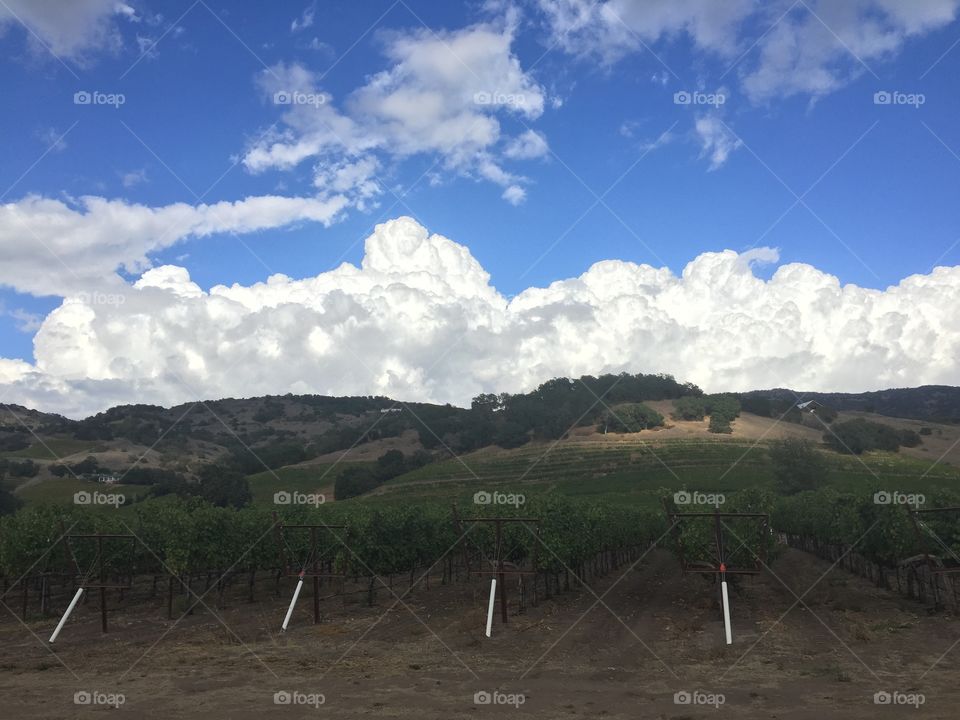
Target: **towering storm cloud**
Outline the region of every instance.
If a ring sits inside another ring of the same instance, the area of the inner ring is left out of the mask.
[[[145,402],[167,404],[200,398],[284,393],[383,394],[403,399],[466,404],[479,392],[525,390],[551,377],[622,371],[668,372],[712,391],[787,386],[806,389],[855,391],[929,383],[960,383],[960,320],[954,310],[960,303],[960,266],[912,276],[882,291],[841,284],[837,278],[806,264],[783,264],[768,281],[754,275],[753,264],[777,262],[776,250],[706,252],[691,260],[678,277],[668,269],[615,260],[596,263],[580,276],[524,291],[510,300],[496,290],[488,274],[465,246],[430,232],[408,216],[379,225],[367,240],[361,267],[348,264],[304,280],[278,275],[251,286],[199,288],[185,268],[168,265],[146,271],[137,282],[106,294],[86,293],[69,297],[43,321],[35,340],[35,363],[0,359],[0,398],[77,417],[119,403]]]

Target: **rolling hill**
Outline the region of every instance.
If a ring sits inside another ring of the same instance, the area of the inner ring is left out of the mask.
[[[432,494],[467,495],[484,485],[522,484],[527,492],[644,494],[665,486],[726,489],[773,482],[767,443],[781,437],[799,437],[819,445],[828,426],[818,417],[793,410],[796,398],[815,399],[840,411],[833,422],[862,418],[922,434],[923,443],[899,451],[851,456],[825,452],[836,484],[873,485],[885,477],[906,487],[913,481],[955,484],[960,463],[960,425],[935,420],[960,416],[960,389],[939,386],[853,395],[774,390],[740,394],[744,407],[755,407],[758,396],[792,409],[773,418],[744,410],[731,423],[729,433],[711,431],[710,417],[677,419],[677,401],[711,397],[668,376],[622,376],[553,380],[524,395],[478,396],[470,409],[423,403],[405,403],[382,397],[277,396],[200,402],[168,408],[143,405],[120,406],[79,422],[11,405],[0,428],[0,464],[6,463],[6,483],[25,501],[66,500],[91,477],[106,473],[124,479],[114,490],[140,496],[161,479],[175,477],[190,483],[205,464],[230,465],[248,477],[255,502],[271,502],[273,493],[283,489],[320,493],[332,498],[335,481],[348,468],[371,467],[389,450],[419,459],[413,468],[390,477],[370,494],[376,500]],[[617,421],[640,404],[663,424],[625,428]],[[890,416],[900,410],[911,417]]]

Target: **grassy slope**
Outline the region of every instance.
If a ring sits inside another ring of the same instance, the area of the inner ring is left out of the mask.
[[[95,441],[85,441],[68,438],[47,437],[42,442],[35,442],[30,446],[21,450],[0,453],[0,457],[15,458],[23,458],[55,461],[68,456],[83,452],[91,453],[97,452],[102,444]]]
[[[394,479],[378,490],[378,499],[428,497],[468,500],[478,489],[492,489],[529,495],[555,491],[574,496],[616,494],[631,502],[653,502],[660,488],[700,490],[706,492],[730,492],[750,486],[773,487],[774,479],[765,441],[728,439],[679,440],[671,439],[652,441],[644,439],[654,434],[642,433],[635,436],[623,436],[613,441],[564,441],[553,445],[540,443],[510,451],[488,449],[427,466]],[[960,473],[954,466],[940,465],[931,469],[932,461],[898,453],[869,453],[859,457],[823,452],[829,467],[826,483],[843,490],[872,492],[878,489],[924,491],[936,487],[960,487]]]
[[[283,467],[273,471],[266,471],[248,476],[248,478],[255,503],[273,504],[274,494],[281,491],[309,493],[321,493],[326,495],[328,501],[334,499],[333,487],[336,479],[343,470],[358,463],[342,462],[344,463],[318,463]]]
[[[614,494],[629,502],[654,503],[660,488],[729,492],[749,486],[773,487],[773,475],[767,451],[768,440],[789,435],[820,441],[821,431],[746,414],[735,422],[733,435],[720,436],[707,433],[707,422],[669,422],[666,429],[629,435],[599,435],[580,427],[570,439],[555,443],[537,442],[511,451],[489,448],[430,465],[397,477],[363,500],[371,502],[439,498],[469,502],[476,491],[483,489],[527,494],[557,492],[573,496]],[[870,453],[858,458],[824,451],[830,468],[826,482],[841,489],[869,492],[879,489],[923,492],[936,487],[960,487],[960,469],[947,463],[955,458],[948,455],[933,470],[930,465],[960,438],[960,427],[934,426],[935,436],[925,438],[925,444],[918,449],[896,453]],[[334,481],[345,468],[358,463],[352,454],[349,462],[300,464],[248,476],[256,503],[272,503],[276,491],[322,493],[332,500]],[[26,501],[71,502],[74,491],[91,488],[93,484],[65,478],[26,484],[16,492]],[[128,486],[122,490],[134,494],[144,491],[142,487]],[[898,425],[900,420],[871,416],[880,421]],[[661,412],[668,413],[672,403],[664,400]],[[77,449],[64,445],[60,450]]]
[[[45,502],[59,504],[73,502],[73,497],[76,492],[84,490],[88,492],[98,491],[105,494],[121,493],[130,498],[138,496],[146,492],[148,487],[140,485],[108,485],[87,481],[83,481],[70,477],[49,479],[38,483],[26,484],[17,489],[16,494],[20,499],[27,503],[41,503]]]
[[[315,464],[307,466],[289,466],[270,472],[266,471],[248,476],[255,503],[273,504],[274,493],[279,491],[327,494],[328,500],[333,498],[333,484],[337,476],[346,468],[355,463],[340,463],[335,467],[331,464]],[[74,493],[80,490],[123,493],[129,496],[137,496],[148,491],[148,486],[132,485],[103,485],[70,477],[65,477],[24,484],[16,492],[17,496],[28,503],[42,502],[61,503],[72,503]]]

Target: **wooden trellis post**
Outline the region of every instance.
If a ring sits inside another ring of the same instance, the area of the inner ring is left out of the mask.
[[[104,561],[104,540],[117,539],[131,542],[131,552],[135,546],[135,536],[128,534],[104,534],[99,532],[91,534],[63,534],[64,550],[68,564],[78,581],[76,585],[77,591],[53,634],[51,635],[50,642],[54,642],[84,592],[90,590],[99,590],[101,622],[101,633],[108,633],[107,612],[107,590],[112,589],[124,590],[132,588],[132,576],[128,576],[129,582],[108,583],[106,573],[107,569]],[[71,545],[71,540],[95,540],[97,549],[96,568],[97,582],[88,582],[87,578],[94,573],[90,572],[86,577],[81,572]]]
[[[487,636],[489,636],[494,605],[495,593],[499,584],[499,595],[502,624],[508,624],[506,576],[518,576],[522,578],[531,574],[535,579],[538,571],[537,562],[539,556],[535,543],[532,555],[532,568],[528,570],[515,569],[507,570],[502,556],[503,552],[503,524],[508,523],[517,523],[536,526],[534,534],[539,543],[540,527],[540,522],[539,518],[491,517],[466,519],[467,523],[485,522],[494,523],[495,543],[495,559],[491,561],[491,566],[490,570],[479,569],[475,571],[477,575],[491,575],[491,594],[489,599],[487,617]],[[455,517],[455,522],[459,523],[459,518]],[[469,572],[469,559],[467,565]]]
[[[285,629],[298,598],[304,579],[312,578],[314,624],[319,624],[321,620],[320,611],[320,582],[322,578],[337,578],[343,582],[347,574],[346,562],[340,572],[324,572],[318,556],[318,530],[344,530],[345,535],[349,530],[347,525],[310,524],[284,525],[275,512],[275,537],[277,542],[281,571],[284,576],[298,578],[298,584],[282,628]],[[311,566],[309,572],[305,566],[296,571],[291,569],[289,550],[284,534],[285,530],[309,530]]]

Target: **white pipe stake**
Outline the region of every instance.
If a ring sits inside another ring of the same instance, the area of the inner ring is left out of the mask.
[[[303,586],[303,578],[301,577],[298,582],[286,615],[282,625],[282,630],[286,631],[299,595]]]
[[[728,592],[727,582],[722,580],[722,595],[726,641],[728,645],[732,644],[732,635],[730,614]]]
[[[81,587],[77,591],[51,636],[48,641],[52,643],[55,641],[72,612],[80,599],[85,589]]]
[[[491,586],[488,606],[488,610],[486,628],[486,637],[491,637],[492,622],[495,602],[496,579],[495,578],[491,580]]]

